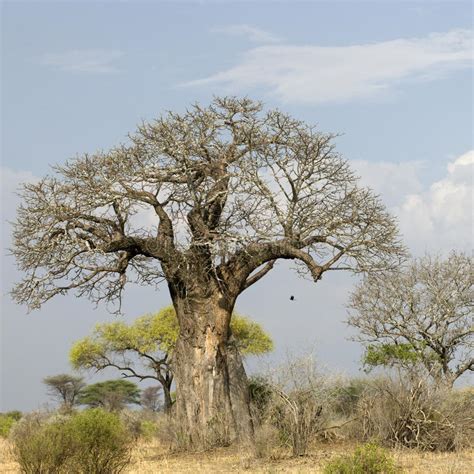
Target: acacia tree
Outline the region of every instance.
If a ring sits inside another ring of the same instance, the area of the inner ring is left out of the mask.
[[[86,385],[83,380],[83,377],[75,376],[67,374],[57,374],[59,375],[49,376],[44,378],[43,383],[47,386],[49,395],[58,400],[61,404],[63,409],[69,410],[74,407],[77,403],[78,398],[82,390]]]
[[[164,409],[168,412],[172,405],[171,391],[173,380],[173,373],[171,364],[172,356],[179,333],[178,320],[173,306],[169,306],[154,314],[149,314],[139,318],[129,325],[123,322],[104,323],[96,325],[92,335],[79,340],[72,346],[69,356],[72,366],[76,369],[94,369],[98,371],[110,367],[120,370],[124,377],[135,378],[140,380],[153,379],[159,382],[162,386],[164,398]],[[260,325],[244,317],[234,314],[229,325],[241,355],[261,355],[273,349],[273,342]]]
[[[127,380],[119,379],[117,380],[109,380],[88,385],[82,390],[78,398],[78,403],[89,406],[91,408],[96,408],[100,407],[110,411],[120,411],[130,404],[140,404],[140,390],[136,384]]]
[[[199,443],[212,420],[226,418],[230,432],[238,436],[252,435],[247,379],[239,353],[230,329],[231,316],[238,296],[268,273],[278,259],[294,259],[300,272],[317,282],[325,272],[337,269],[368,272],[398,265],[403,249],[399,242],[396,223],[370,189],[361,187],[346,161],[334,150],[333,134],[325,134],[277,110],[263,112],[261,104],[248,99],[216,98],[209,107],[193,106],[183,114],[169,113],[153,122],[141,125],[128,143],[104,152],[82,156],[54,168],[55,173],[34,184],[25,184],[14,232],[14,254],[25,277],[12,292],[18,302],[37,308],[56,295],[74,291],[97,302],[116,303],[119,311],[122,292],[128,280],[150,286],[166,281],[177,315],[180,331],[174,354],[174,372],[177,391],[176,412],[181,427],[193,442]]]
[[[437,381],[451,386],[455,380],[467,371],[474,371],[474,337],[473,318],[474,296],[474,269],[472,257],[462,253],[452,252],[445,261],[439,257],[427,256],[414,260],[405,268],[380,276],[369,276],[358,286],[352,295],[350,306],[351,314],[348,320],[349,324],[359,329],[360,335],[355,337],[367,346],[365,359],[368,364],[374,366],[378,365],[407,367],[421,363]]]

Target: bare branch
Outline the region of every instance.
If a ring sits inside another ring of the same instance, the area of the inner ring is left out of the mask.
[[[249,277],[246,281],[244,287],[245,290],[265,276],[269,271],[273,269],[275,262],[275,260],[270,260],[272,261],[267,262],[265,266],[260,270],[254,274]]]
[[[12,292],[16,300],[36,309],[54,296],[74,290],[96,302],[119,303],[126,283],[153,284],[166,280],[176,294],[202,293],[216,288],[231,301],[271,269],[270,263],[264,272],[251,276],[259,267],[277,259],[294,259],[298,264],[298,270],[317,281],[325,271],[335,269],[370,272],[396,267],[404,257],[404,248],[400,243],[396,223],[372,191],[361,187],[346,161],[335,152],[333,134],[325,134],[277,110],[263,112],[261,103],[229,97],[216,99],[206,109],[196,104],[182,114],[170,113],[150,123],[143,123],[127,143],[106,152],[82,156],[54,168],[54,176],[47,176],[38,183],[25,185],[15,227],[13,253],[20,269],[27,274]]]

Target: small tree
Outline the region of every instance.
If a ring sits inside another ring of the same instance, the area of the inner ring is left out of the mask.
[[[381,366],[411,367],[421,363],[437,381],[441,381],[449,386],[465,372],[474,370],[473,350],[474,346],[474,329],[472,323],[474,300],[474,274],[473,259],[465,254],[453,252],[447,259],[428,256],[413,260],[406,268],[381,276],[369,276],[357,287],[352,296],[350,306],[352,312],[347,322],[361,331],[357,339],[366,344],[365,363],[370,367]]]
[[[261,414],[260,418],[263,424],[269,423],[278,429],[281,441],[291,447],[294,457],[306,454],[310,441],[318,434],[326,430],[331,412],[331,407],[336,396],[332,380],[319,369],[312,354],[296,357],[288,354],[285,362],[273,369],[267,374],[266,379],[261,379],[251,388],[255,399],[260,399]]]
[[[92,335],[76,342],[70,352],[70,362],[75,369],[89,369],[102,370],[108,367],[113,367],[121,371],[124,377],[136,378],[140,380],[151,379],[158,381],[163,389],[165,411],[169,411],[172,404],[171,391],[173,379],[173,372],[170,364],[179,332],[179,327],[175,309],[171,306],[167,306],[157,313],[143,316],[129,325],[122,322],[105,323],[97,325]],[[263,354],[273,349],[273,342],[260,325],[242,316],[234,315],[231,324],[231,330],[236,341],[237,346],[243,356]]]
[[[89,385],[82,390],[78,400],[80,404],[87,405],[92,408],[103,408],[109,411],[121,411],[127,404],[140,404],[140,389],[132,382],[120,379],[118,380],[110,380]]]
[[[86,384],[84,382],[82,377],[65,374],[58,374],[60,375],[50,376],[43,379],[43,383],[48,387],[48,394],[55,399],[59,401],[65,410],[69,410],[77,403],[78,397]]]

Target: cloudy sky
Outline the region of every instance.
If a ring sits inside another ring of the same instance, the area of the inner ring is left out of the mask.
[[[19,276],[8,250],[11,230],[7,221],[14,219],[18,201],[14,193],[18,184],[50,173],[49,166],[83,153],[106,149],[122,142],[140,121],[154,118],[166,110],[182,111],[191,102],[207,103],[215,95],[245,95],[265,102],[268,107],[277,107],[324,130],[341,133],[336,144],[364,181],[380,194],[397,217],[406,242],[414,255],[458,249],[471,250],[473,239],[472,203],[473,199],[473,42],[471,2],[391,1],[371,2],[201,1],[183,2],[2,2],[2,243],[1,410],[36,408],[48,401],[40,379],[48,375],[68,371],[67,355],[71,342],[87,334],[95,322],[115,319],[103,308],[70,296],[60,297],[31,314],[11,301],[7,293]],[[277,360],[286,351],[314,347],[322,365],[350,374],[359,373],[360,347],[347,339],[351,332],[344,323],[346,299],[355,280],[351,275],[330,275],[316,285],[301,280],[283,263],[241,297],[236,309],[262,323],[275,339],[277,349],[272,357]],[[149,289],[130,287],[124,301],[126,321],[170,303],[166,287],[157,293]]]

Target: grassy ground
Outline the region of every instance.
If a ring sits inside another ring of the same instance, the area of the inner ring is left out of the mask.
[[[251,454],[243,449],[228,448],[218,449],[211,452],[188,454],[175,454],[171,453],[157,443],[143,443],[136,447],[133,456],[133,463],[126,472],[130,474],[184,473],[205,474],[209,473],[213,474],[242,472],[257,473],[315,473],[322,472],[322,467],[333,457],[351,452],[354,446],[345,444],[326,444],[314,446],[307,457],[291,458],[283,454],[276,459],[264,460],[257,460],[252,458]],[[469,474],[473,472],[474,458],[474,451],[468,451],[460,453],[421,453],[408,450],[392,450],[391,452],[397,463],[406,473],[421,474]],[[20,473],[18,467],[11,459],[7,442],[0,439],[0,473]]]

